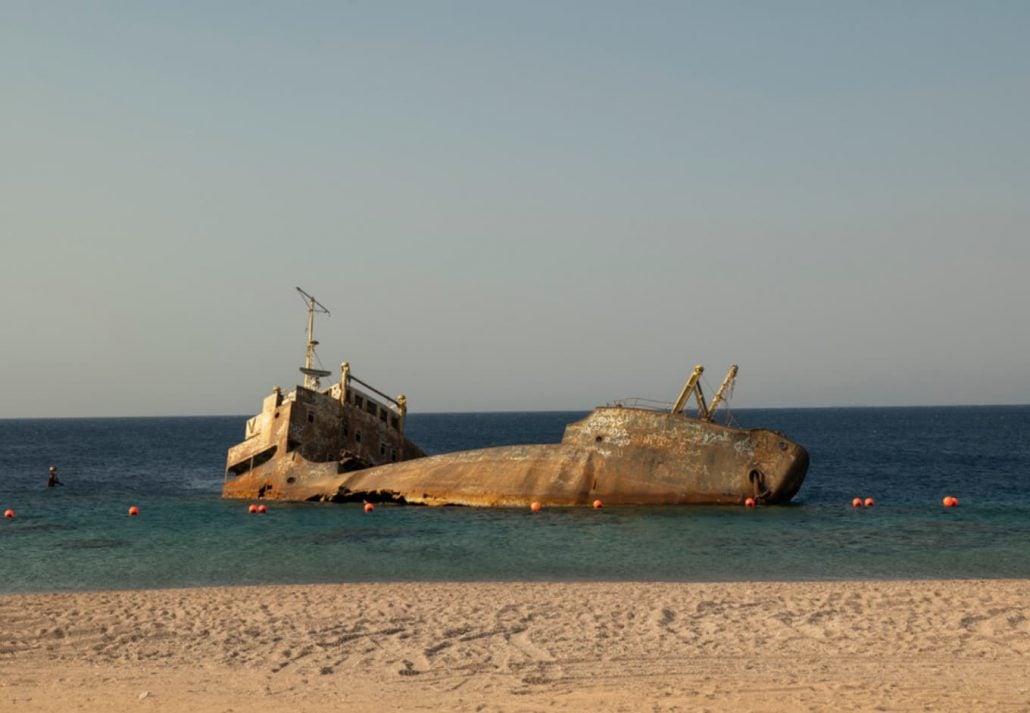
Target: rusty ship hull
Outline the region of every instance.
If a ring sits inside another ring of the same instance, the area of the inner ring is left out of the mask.
[[[409,504],[520,507],[536,502],[546,506],[583,506],[599,500],[608,505],[736,504],[750,497],[767,504],[787,502],[800,490],[810,460],[805,449],[777,432],[761,429],[740,429],[666,412],[616,406],[598,408],[582,420],[567,426],[562,443],[498,447],[443,454],[346,473],[336,473],[325,464],[294,462],[287,464],[294,481],[287,484],[283,470],[274,469],[266,475],[276,483],[269,491],[273,497],[298,500],[392,502]],[[252,482],[247,490],[251,498],[259,495]]]
[[[222,497],[297,501],[388,502],[442,506],[517,507],[538,503],[549,506],[581,506],[600,500],[607,505],[731,504],[753,499],[762,503],[786,503],[799,491],[810,461],[806,449],[779,433],[764,429],[742,429],[716,423],[712,418],[733,384],[738,368],[733,365],[710,404],[706,401],[699,381],[704,367],[697,365],[670,411],[616,404],[597,408],[581,420],[567,425],[561,443],[495,447],[427,456],[403,434],[407,405],[405,396],[392,398],[354,377],[345,361],[337,384],[319,391],[317,379],[329,373],[309,367],[313,353],[312,320],[317,301],[301,291],[309,299],[308,358],[304,369],[307,384],[284,396],[277,386],[264,402],[262,412],[247,422],[245,440],[229,450]],[[691,396],[697,401],[697,417],[689,415],[684,410]]]

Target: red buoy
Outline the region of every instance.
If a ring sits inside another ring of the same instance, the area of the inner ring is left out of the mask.
[[[596,500],[593,503],[593,508],[596,509],[601,509],[603,506],[602,500],[598,499],[594,499]]]
[[[852,500],[852,507],[857,508],[863,507],[863,500],[857,497]]]
[[[13,519],[15,516],[15,511],[12,509],[7,509],[4,513],[4,517],[7,519]]]
[[[259,504],[257,507],[257,511],[259,514],[263,514],[267,512],[267,506],[264,504]]]
[[[540,511],[542,506],[540,502],[536,501],[532,502],[530,507],[531,511],[536,512]]]
[[[134,517],[139,515],[139,508],[134,505],[129,507],[128,511],[128,515]]]
[[[374,505],[371,503],[365,503],[364,506],[364,512],[368,513],[374,511]]]
[[[754,508],[756,505],[756,500],[752,497],[747,497],[744,502],[744,506],[747,508]]]
[[[873,507],[875,504],[874,498],[868,497],[864,500],[864,507]]]
[[[942,501],[942,503],[945,508],[949,508],[957,506],[959,502],[957,498],[953,496],[945,496]]]
[[[257,506],[253,504],[252,504],[248,506],[248,513],[253,514],[257,513]]]

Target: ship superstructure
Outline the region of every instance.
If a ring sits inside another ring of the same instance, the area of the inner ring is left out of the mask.
[[[261,412],[246,421],[244,440],[228,450],[223,489],[224,497],[289,499],[294,500],[317,499],[325,479],[364,468],[421,457],[425,453],[404,436],[407,400],[404,395],[392,397],[354,376],[347,361],[341,364],[338,381],[325,388],[320,384],[332,372],[315,367],[317,342],[314,337],[315,313],[331,314],[316,299],[298,287],[308,308],[308,323],[305,365],[300,369],[305,383],[286,393],[277,385],[264,400]]]

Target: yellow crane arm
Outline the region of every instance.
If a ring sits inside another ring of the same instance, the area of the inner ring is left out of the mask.
[[[694,392],[698,385],[700,377],[704,370],[702,365],[696,365],[692,373],[685,384],[671,411],[673,414],[678,413],[683,410],[692,392]],[[699,396],[703,402],[703,397]]]
[[[731,386],[737,374],[738,366],[734,364],[730,368],[707,410],[704,420],[711,421],[718,406],[721,402],[725,401],[725,393]]]

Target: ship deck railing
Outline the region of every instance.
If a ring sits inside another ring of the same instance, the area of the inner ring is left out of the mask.
[[[637,408],[660,411],[665,410],[669,410],[673,407],[673,402],[662,401],[638,397],[630,397],[616,400],[608,403],[607,406],[612,407]]]

